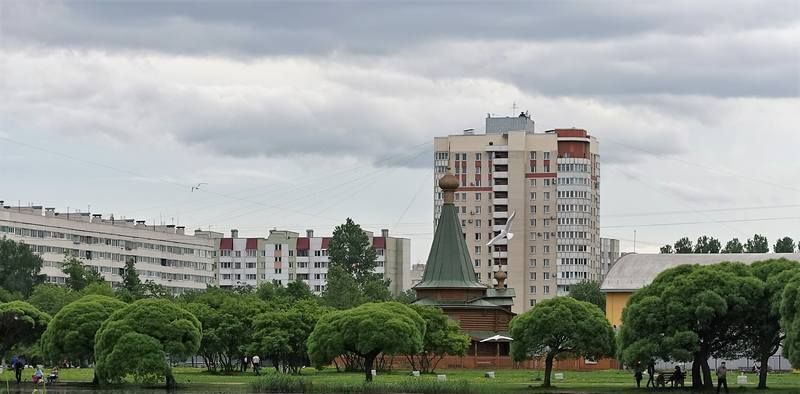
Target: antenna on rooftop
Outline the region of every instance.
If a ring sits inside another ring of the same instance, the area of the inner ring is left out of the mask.
[[[513,102],[512,105],[512,115],[513,117],[516,113],[516,109],[517,107],[516,102]]]

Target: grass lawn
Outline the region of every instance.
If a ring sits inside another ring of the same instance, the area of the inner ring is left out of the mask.
[[[556,388],[547,390],[539,388],[540,382],[544,372],[533,370],[497,370],[495,379],[483,378],[484,370],[440,370],[439,374],[446,374],[449,381],[467,381],[481,392],[502,393],[511,392],[606,393],[628,393],[647,392],[647,389],[635,389],[632,373],[614,370],[590,372],[580,372],[564,371],[564,380],[552,380]],[[174,368],[175,377],[180,386],[191,391],[195,390],[221,392],[247,392],[251,383],[259,378],[250,373],[229,375],[211,374],[200,368]],[[364,379],[363,374],[353,373],[336,373],[334,368],[320,371],[305,369],[301,375],[315,383],[345,383],[360,384]],[[800,374],[796,373],[770,374],[768,383],[772,392],[800,392]],[[92,382],[93,369],[62,369],[60,373],[61,384],[78,384]],[[754,374],[748,374],[748,385],[741,387],[737,383],[735,374],[729,378],[729,385],[733,393],[754,392],[758,377]],[[379,373],[375,380],[379,382],[399,382],[409,379],[409,374],[406,370],[389,373]],[[13,372],[7,371],[0,376],[0,383],[13,378]],[[437,378],[433,375],[424,375],[418,379],[433,380]],[[272,374],[273,370],[265,369],[263,373]],[[642,386],[647,381],[643,379]],[[676,393],[683,391],[670,391]]]

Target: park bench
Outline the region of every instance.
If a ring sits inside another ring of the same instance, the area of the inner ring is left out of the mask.
[[[666,372],[656,372],[656,380],[655,378],[656,387],[661,387],[666,388],[668,383],[672,387],[684,387],[685,381],[685,373],[682,373],[683,376],[677,380],[674,379],[675,371],[668,371]]]

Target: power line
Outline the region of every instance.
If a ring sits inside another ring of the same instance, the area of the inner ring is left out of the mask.
[[[708,165],[661,154],[642,148],[629,145],[609,137],[603,135],[603,141],[607,141],[630,149],[650,154],[663,159],[672,160],[686,165],[698,167],[707,171],[714,172],[721,174],[726,175],[738,180],[747,180],[772,186],[800,192],[800,188],[798,188],[783,184],[753,177],[745,176],[737,172],[723,168],[712,167]]]
[[[602,229],[619,228],[646,227],[655,227],[666,226],[687,225],[704,224],[715,223],[739,223],[748,222],[771,221],[794,220],[800,220],[800,216],[796,216],[794,217],[775,217],[761,218],[739,219],[721,220],[705,221],[683,222],[657,223],[623,225],[603,226],[599,227]]]
[[[766,209],[795,208],[800,207],[800,204],[787,204],[785,205],[757,206],[743,207],[720,208],[714,209],[705,209],[705,212],[717,212],[740,211]],[[631,217],[652,216],[667,215],[691,213],[695,213],[695,211],[659,211],[657,212],[645,212],[625,214],[601,214],[601,217],[605,218],[616,217]]]

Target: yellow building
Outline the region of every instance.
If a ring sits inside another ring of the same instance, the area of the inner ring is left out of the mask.
[[[710,265],[722,262],[740,262],[746,264],[764,260],[784,258],[791,260],[800,261],[800,253],[755,253],[751,254],[630,254],[624,255],[618,259],[608,273],[600,288],[606,295],[606,316],[610,323],[616,328],[620,326],[622,313],[632,294],[637,290],[649,284],[656,278],[658,274],[670,268],[686,264]]]

